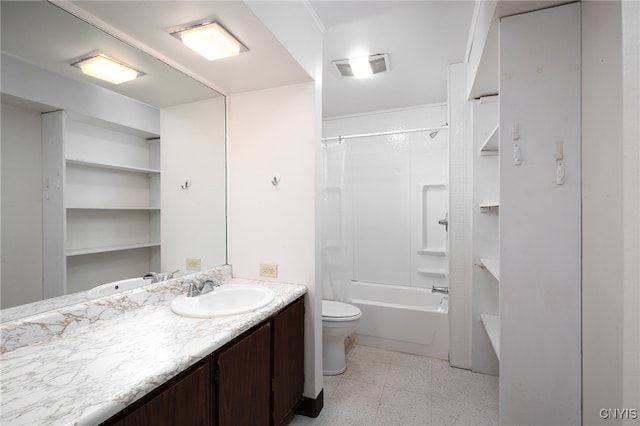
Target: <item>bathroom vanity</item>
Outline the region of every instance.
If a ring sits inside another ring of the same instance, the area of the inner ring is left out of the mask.
[[[304,301],[306,286],[224,278],[224,285],[247,284],[267,287],[275,293],[274,301],[263,308],[243,314],[214,318],[199,319],[180,316],[171,311],[170,304],[175,297],[186,292],[190,276],[164,282],[2,323],[0,423],[15,425],[135,425],[187,424],[191,425],[280,424],[292,415],[302,398],[304,378]],[[203,272],[197,279],[219,278]]]
[[[271,318],[255,326],[107,421],[103,425],[133,426],[148,425],[257,425],[282,424],[291,417],[302,398],[304,382],[304,300],[300,297]]]

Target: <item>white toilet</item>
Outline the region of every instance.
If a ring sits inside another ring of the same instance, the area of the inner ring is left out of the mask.
[[[329,300],[322,300],[322,307],[323,345],[323,375],[337,375],[343,373],[346,369],[345,346],[345,338],[355,331],[359,319],[362,315],[361,311],[355,306],[346,303]]]

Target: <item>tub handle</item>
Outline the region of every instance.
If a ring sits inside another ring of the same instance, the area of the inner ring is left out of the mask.
[[[445,226],[445,231],[448,232],[448,213],[446,213],[445,218],[438,221],[438,224]]]

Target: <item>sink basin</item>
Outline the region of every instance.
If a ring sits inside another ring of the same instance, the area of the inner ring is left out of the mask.
[[[129,290],[140,287],[146,285],[151,282],[142,278],[131,278],[101,285],[93,288],[88,291],[87,296],[89,299],[97,298],[117,293]]]
[[[183,295],[178,296],[172,301],[171,306],[172,311],[180,315],[197,318],[207,318],[239,314],[257,310],[269,304],[274,299],[275,295],[273,291],[267,288],[255,285],[227,285],[216,288],[213,292],[193,297],[187,297]]]

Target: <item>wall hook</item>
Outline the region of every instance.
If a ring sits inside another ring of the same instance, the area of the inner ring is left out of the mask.
[[[280,180],[281,179],[279,174],[275,173],[277,174],[274,174],[271,180],[271,182],[273,186],[277,186],[279,184]]]
[[[184,190],[188,189],[191,185],[192,184],[191,179],[187,178],[185,178],[184,182],[185,183],[181,185],[181,188]]]

